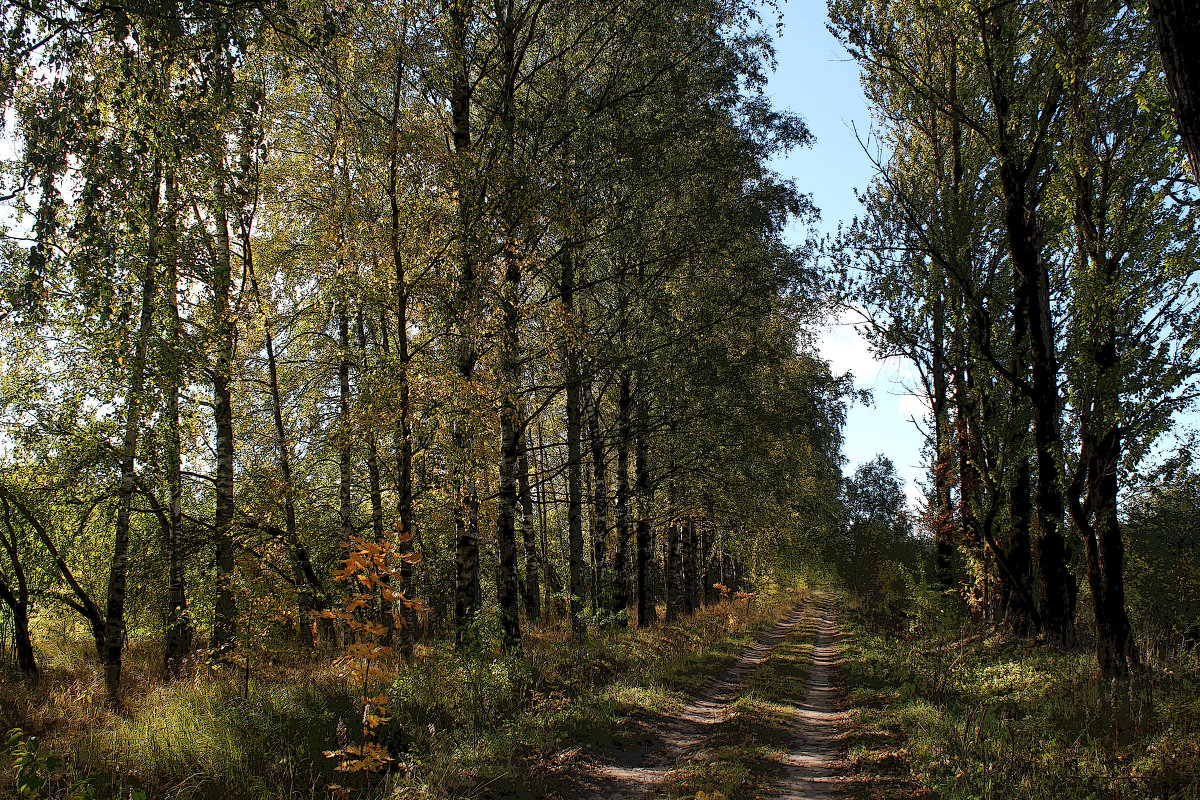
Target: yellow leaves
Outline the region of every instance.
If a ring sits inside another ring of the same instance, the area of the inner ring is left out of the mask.
[[[363,724],[368,730],[373,732],[376,728],[391,720],[390,716],[368,712],[363,715]]]
[[[373,645],[360,642],[354,642],[343,647],[344,657],[355,659],[369,659],[374,660],[390,652],[391,648],[380,645]]]
[[[360,745],[349,745],[335,750],[322,752],[328,758],[340,758],[340,763],[334,768],[340,772],[346,773],[365,772],[375,772],[386,768],[388,764],[394,760],[383,746],[373,742],[367,742]]]
[[[397,542],[404,543],[413,538],[398,527],[394,540],[372,541],[357,535],[348,537],[341,567],[334,572],[335,579],[346,586],[348,592],[340,609],[320,611],[318,616],[337,620],[354,633],[354,641],[344,645],[336,662],[344,676],[360,689],[363,709],[361,721],[361,743],[325,752],[326,757],[340,759],[335,770],[348,774],[379,771],[393,760],[384,747],[373,741],[377,731],[392,719],[387,713],[388,694],[378,688],[394,678],[385,660],[394,650],[384,643],[396,626],[404,624],[404,617],[398,611],[404,608],[421,608],[420,604],[392,586],[399,581],[399,565],[419,562],[419,553],[397,553]],[[335,796],[350,796],[346,787],[333,787]],[[390,618],[381,602],[392,605]]]

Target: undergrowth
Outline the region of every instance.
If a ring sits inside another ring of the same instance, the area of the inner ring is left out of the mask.
[[[960,616],[948,602],[929,602],[907,618],[875,614],[862,607],[845,616],[850,635],[845,664],[855,727],[850,759],[867,780],[863,796],[892,798],[912,793],[951,800],[1010,798],[1045,800],[1162,798],[1166,800],[1194,800],[1200,797],[1200,667],[1195,655],[1171,663],[1149,662],[1131,684],[1102,683],[1092,654],[1013,637]]]
[[[720,603],[682,622],[644,630],[618,630],[574,638],[559,628],[531,629],[521,656],[504,656],[494,648],[455,649],[444,642],[420,649],[413,663],[399,666],[390,691],[390,721],[377,737],[397,759],[388,775],[359,777],[353,795],[362,798],[552,797],[572,783],[572,752],[617,746],[643,721],[677,706],[797,600],[796,591],[779,591],[748,602]],[[323,752],[352,743],[362,711],[355,689],[331,667],[329,654],[311,661],[293,653],[259,665],[247,685],[244,674],[199,666],[191,678],[166,684],[145,680],[130,683],[124,713],[114,714],[103,705],[103,681],[86,647],[60,643],[39,680],[28,684],[7,673],[0,684],[0,722],[39,739],[40,750],[58,762],[39,797],[64,797],[69,787],[90,786],[94,798],[128,798],[134,791],[165,800],[324,798],[337,778]],[[133,647],[127,659],[128,673],[152,675],[158,654]],[[13,766],[0,771],[0,797],[15,793]]]

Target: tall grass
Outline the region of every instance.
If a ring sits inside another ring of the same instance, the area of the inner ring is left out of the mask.
[[[718,605],[678,624],[646,630],[608,631],[576,639],[558,627],[533,628],[520,657],[508,657],[486,646],[456,650],[442,641],[420,649],[414,663],[397,666],[397,678],[389,688],[392,719],[379,738],[397,758],[392,773],[351,784],[362,798],[441,798],[552,792],[573,780],[574,761],[562,755],[583,748],[605,749],[620,741],[636,723],[681,702],[797,599],[795,590],[760,597],[748,608],[745,602]],[[324,753],[355,737],[361,713],[354,691],[331,665],[331,653],[312,660],[285,652],[253,668],[248,685],[242,671],[198,665],[190,678],[165,684],[156,680],[158,654],[146,643],[133,643],[125,669],[132,677],[123,714],[114,714],[103,706],[103,684],[92,651],[81,641],[38,642],[46,674],[33,685],[6,673],[0,683],[0,705],[5,729],[16,726],[42,739],[43,750],[61,758],[53,793],[81,779],[91,783],[98,797],[128,797],[132,787],[164,800],[324,798],[336,776]],[[11,793],[11,772],[0,757],[0,797]]]
[[[860,743],[853,754],[863,772],[893,775],[900,770],[939,799],[1024,798],[1035,800],[1166,798],[1189,800],[1200,798],[1200,675],[1195,659],[1151,664],[1129,684],[1115,685],[1101,681],[1092,654],[1013,638],[970,622],[946,603],[905,620],[875,616],[862,609],[853,618],[851,655],[846,664]]]

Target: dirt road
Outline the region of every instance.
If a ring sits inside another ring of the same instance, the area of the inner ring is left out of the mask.
[[[676,764],[703,745],[709,727],[723,720],[752,673],[800,622],[811,600],[798,606],[744,651],[736,661],[678,712],[658,726],[655,740],[637,747],[627,748],[614,755],[612,760],[594,766],[591,784],[586,796],[608,800],[632,800],[647,794],[664,781]]]
[[[842,779],[837,774],[842,748],[842,738],[848,724],[848,714],[840,709],[839,694],[834,678],[838,655],[836,645],[837,630],[831,601],[826,598],[813,650],[813,656],[806,687],[804,704],[794,713],[795,745],[785,757],[786,775],[780,783],[777,796],[783,800],[823,800],[840,796],[838,786]]]
[[[739,659],[683,708],[660,724],[652,741],[615,753],[611,760],[595,765],[586,797],[627,800],[650,795],[670,775],[675,766],[703,747],[713,725],[723,721],[751,675],[786,637],[793,633],[814,600],[797,607],[743,652]],[[815,600],[820,618],[802,706],[794,710],[794,742],[789,752],[781,754],[783,776],[771,790],[783,800],[824,800],[838,796],[837,764],[847,715],[839,710],[838,693],[834,679],[837,658],[835,626],[832,597],[821,595]]]

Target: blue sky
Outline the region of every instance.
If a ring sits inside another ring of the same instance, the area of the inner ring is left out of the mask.
[[[857,67],[826,28],[825,0],[793,0],[782,5],[784,28],[776,43],[778,67],[768,86],[777,106],[802,114],[816,138],[815,145],[775,161],[776,170],[795,181],[800,190],[811,194],[822,215],[820,232],[834,233],[840,222],[849,222],[859,210],[853,190],[867,187],[872,173],[871,162],[857,140],[854,128],[865,138],[870,130],[870,112],[860,87]],[[853,332],[853,315],[845,315],[821,331],[821,352],[837,372],[853,372],[857,388],[873,391],[874,407],[855,406],[850,413],[845,432],[846,473],[882,452],[892,460],[905,481],[911,504],[921,495],[917,483],[926,473],[921,454],[923,438],[914,421],[923,419],[925,409],[920,400],[905,388],[914,385],[912,366],[900,360],[876,361],[864,341]],[[804,231],[797,229],[791,235],[802,239]]]

